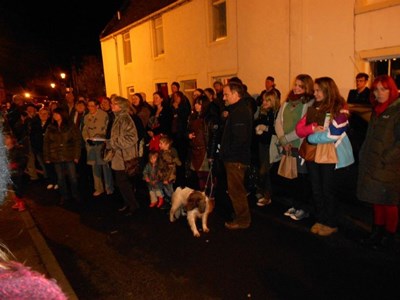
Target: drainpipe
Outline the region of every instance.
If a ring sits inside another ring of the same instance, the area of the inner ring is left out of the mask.
[[[113,36],[115,47],[116,62],[117,68],[117,77],[118,83],[119,95],[122,95],[122,88],[121,75],[119,59],[119,54],[118,47],[117,36],[113,35],[112,38]]]

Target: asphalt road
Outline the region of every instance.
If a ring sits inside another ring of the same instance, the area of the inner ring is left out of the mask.
[[[284,199],[274,199],[270,206],[259,209],[251,199],[252,225],[248,230],[230,231],[224,228],[224,214],[218,209],[211,214],[209,222],[210,233],[202,233],[200,238],[193,237],[185,219],[170,224],[166,211],[148,208],[146,194],[140,189],[136,190],[142,207],[133,217],[126,217],[116,209],[121,205],[118,195],[97,197],[84,196],[84,203],[70,203],[63,206],[58,206],[58,196],[55,191],[47,191],[44,183],[29,184],[27,193],[31,214],[42,232],[79,299],[301,299],[397,299],[400,274],[400,258],[398,254],[375,251],[359,245],[359,239],[367,234],[368,208],[355,203],[343,203],[339,232],[329,237],[318,237],[308,231],[313,222],[312,217],[298,222],[282,215],[287,208]]]

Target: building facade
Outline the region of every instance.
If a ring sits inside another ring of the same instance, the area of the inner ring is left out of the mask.
[[[400,82],[400,36],[395,28],[400,28],[400,0],[288,0],[284,1],[268,0],[185,0],[169,1],[135,0],[120,10],[106,27],[100,38],[107,96],[114,93],[127,97],[134,92],[145,92],[150,102],[152,93],[159,89],[170,94],[169,87],[174,80],[180,82],[182,90],[189,95],[197,87],[203,88],[210,87],[215,80],[223,80],[236,75],[247,85],[250,94],[257,94],[264,89],[264,79],[269,75],[274,77],[277,88],[281,90],[283,99],[288,92],[296,75],[302,73],[310,74],[314,78],[322,76],[330,76],[335,80],[344,96],[355,86],[355,75],[359,72],[365,72],[373,76],[382,73],[389,73]]]

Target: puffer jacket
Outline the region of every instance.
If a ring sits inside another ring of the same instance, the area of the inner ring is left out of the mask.
[[[357,195],[360,200],[374,204],[395,205],[399,205],[400,191],[399,177],[400,167],[400,98],[394,102],[383,112],[378,116],[373,113],[369,124],[364,143],[361,148],[359,155],[359,171],[357,187]]]
[[[112,126],[111,131],[111,135],[109,143],[111,148],[114,150],[115,154],[111,162],[111,166],[113,170],[125,170],[124,160],[128,160],[138,156],[138,149],[137,145],[138,141],[138,136],[137,132],[136,127],[130,115],[126,112],[119,112],[115,114],[115,119]]]
[[[45,133],[44,140],[43,151],[43,155],[44,161],[49,161],[53,163],[66,162],[72,161],[75,159],[79,160],[81,152],[81,135],[78,129],[74,126],[70,124],[62,124],[60,128],[56,124],[52,123],[48,127]]]
[[[348,126],[348,120],[347,111],[345,110],[340,113],[330,122],[329,126],[326,130],[322,132],[318,132],[308,135],[307,139],[309,143],[314,144],[335,143],[336,150],[338,161],[336,164],[335,169],[343,168],[348,166],[354,163],[354,157],[352,147],[349,139],[346,133]],[[299,128],[302,123],[303,119],[297,124],[296,130],[299,134],[308,130]],[[306,128],[310,128],[313,124],[308,124],[310,125],[305,125]]]

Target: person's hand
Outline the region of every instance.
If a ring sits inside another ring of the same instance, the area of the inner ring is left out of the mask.
[[[325,128],[322,126],[317,126],[314,128],[314,132],[321,132],[325,131]]]
[[[195,138],[195,134],[192,132],[193,133],[189,133],[188,137],[190,138],[188,139],[194,139]]]
[[[76,165],[79,161],[79,159],[75,158],[74,161]]]
[[[288,144],[288,142],[285,136],[284,135],[280,137],[279,136],[279,141],[282,146],[284,146]]]
[[[283,145],[283,147],[286,153],[290,152],[292,147],[292,145],[290,144],[285,144],[287,145]]]

